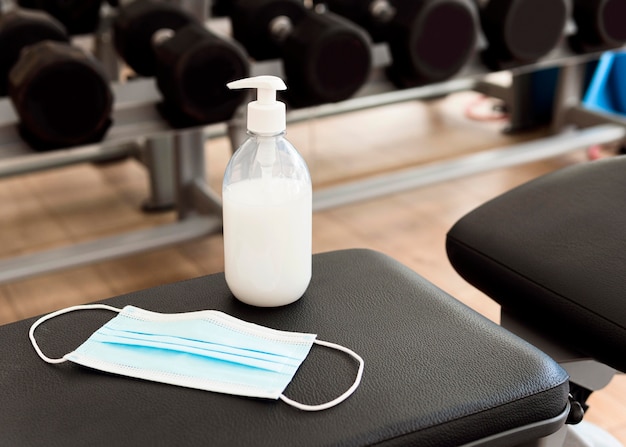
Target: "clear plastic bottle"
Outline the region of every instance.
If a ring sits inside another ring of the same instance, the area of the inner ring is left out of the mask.
[[[258,76],[228,83],[228,88],[257,88],[257,99],[248,105],[248,138],[236,151],[229,162],[224,175],[222,192],[225,275],[230,290],[239,300],[248,304],[265,307],[286,305],[299,299],[304,293],[311,279],[312,247],[312,191],[310,174],[305,161],[285,137],[286,121],[284,104],[276,100],[276,91],[286,89],[285,83],[280,78],[272,76]]]

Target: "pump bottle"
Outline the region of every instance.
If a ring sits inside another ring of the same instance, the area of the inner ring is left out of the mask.
[[[311,279],[312,249],[312,190],[310,174],[305,161],[285,137],[286,127],[285,104],[276,100],[276,91],[287,89],[282,79],[274,76],[258,76],[232,82],[226,85],[232,89],[257,88],[257,99],[248,104],[247,115],[248,138],[235,152],[227,165],[222,187],[225,277],[230,290],[236,298],[247,304],[264,307],[281,306],[297,301],[304,293]]]

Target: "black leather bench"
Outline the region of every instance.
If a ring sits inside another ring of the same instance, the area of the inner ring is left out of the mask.
[[[546,175],[514,189],[477,208],[459,220],[450,230],[447,237],[447,252],[452,265],[465,279],[502,305],[503,319],[502,324],[511,328],[559,361],[570,374],[577,397],[583,407],[589,394],[607,384],[615,371],[626,372],[626,157],[622,156],[572,166]]]
[[[129,304],[161,312],[181,312],[215,308],[239,318],[278,329],[317,333],[319,338],[349,347],[364,358],[365,368],[361,385],[349,399],[332,409],[315,413],[303,412],[278,401],[231,396],[110,375],[71,364],[52,365],[42,362],[30,345],[27,334],[33,318],[0,327],[0,446],[113,446],[253,445],[258,446],[359,445],[472,446],[517,445],[560,431],[569,412],[567,373],[544,353],[460,303],[406,267],[383,254],[367,250],[346,250],[314,255],[312,281],[303,299],[283,308],[254,308],[241,303],[232,297],[221,273],[119,296],[104,302],[119,307]],[[284,394],[301,402],[313,404],[331,400],[350,386],[358,365],[346,354],[314,346]],[[37,328],[36,335],[43,352],[52,357],[60,356],[72,350],[113,315],[107,311],[92,310],[62,315]]]

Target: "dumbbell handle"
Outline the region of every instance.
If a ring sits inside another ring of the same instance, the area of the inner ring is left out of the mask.
[[[397,12],[396,8],[390,4],[388,0],[373,0],[369,5],[368,9],[373,18],[380,22],[385,23],[391,21]]]
[[[273,39],[278,42],[284,41],[293,31],[293,22],[288,16],[280,15],[270,21],[269,26],[269,32]],[[395,15],[397,11],[389,2],[388,0],[373,0],[369,6],[369,10],[373,18],[382,23],[389,22]],[[315,10],[315,11],[320,13],[325,12],[326,8],[323,4],[317,4]]]
[[[287,16],[283,15],[279,15],[270,21],[269,26],[269,32],[273,39],[279,42],[284,41],[293,31],[293,23],[291,19]]]
[[[152,36],[151,42],[152,41],[152,45],[157,46],[170,39],[175,36],[175,31],[169,28],[164,28],[157,30]]]

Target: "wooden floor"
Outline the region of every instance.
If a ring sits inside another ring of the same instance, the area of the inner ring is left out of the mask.
[[[368,247],[388,254],[412,268],[443,289],[494,321],[498,321],[498,306],[462,280],[449,265],[444,250],[445,233],[462,215],[492,197],[534,177],[573,163],[586,162],[585,153],[581,151],[560,158],[460,179],[320,212],[314,215],[313,244],[315,252],[357,247]],[[477,122],[465,118],[464,108],[477,98],[473,93],[460,93],[431,103],[411,102],[324,119],[315,119],[290,127],[288,136],[308,161],[316,189],[358,178],[498,146],[537,135],[508,136],[501,132],[505,122]],[[148,214],[141,212],[141,204],[148,194],[146,171],[137,161],[129,159],[106,165],[84,164],[0,180],[0,258],[6,258],[173,221],[174,213]],[[222,235],[216,234],[211,237],[125,258],[43,275],[0,285],[0,325],[71,305],[99,300],[127,292],[223,270]],[[587,419],[605,428],[626,445],[626,376],[619,376],[608,387],[592,395]],[[224,167],[231,152],[225,138],[209,141],[206,149],[209,183],[219,191]]]

